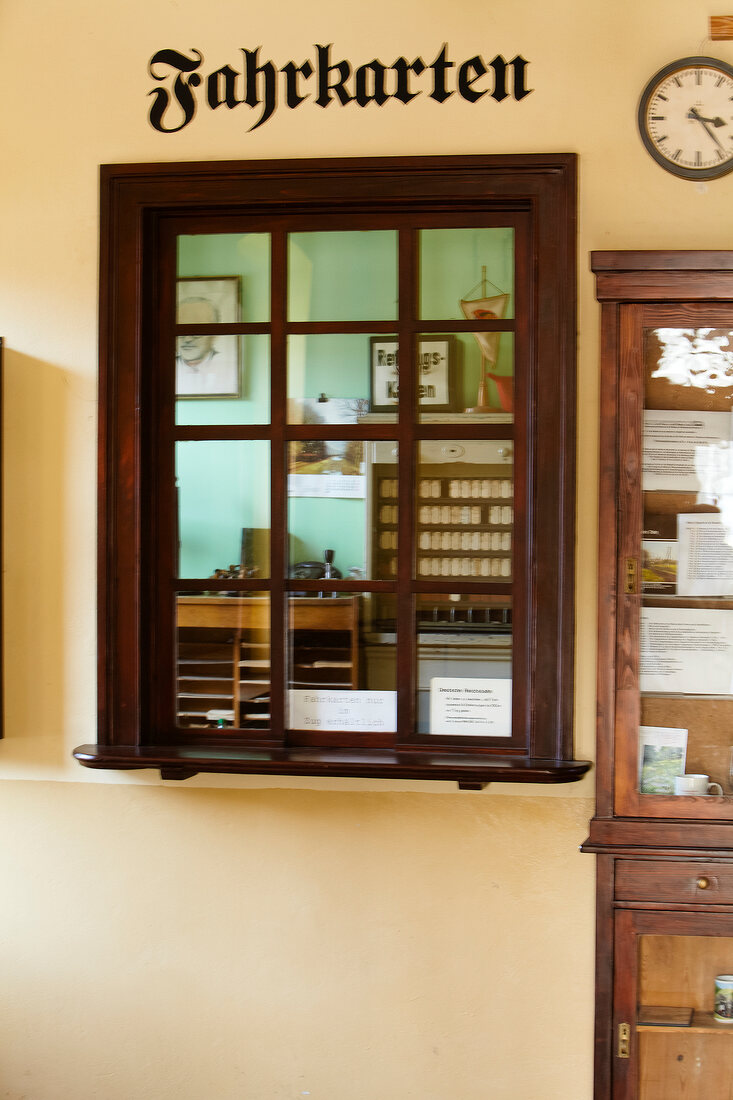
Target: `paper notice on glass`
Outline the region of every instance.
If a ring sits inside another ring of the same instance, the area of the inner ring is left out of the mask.
[[[733,452],[731,441],[731,412],[706,412],[646,410],[644,414],[642,469],[643,490],[662,490],[682,492],[701,492],[714,497],[731,492]]]
[[[433,677],[430,681],[430,734],[445,735],[511,737],[511,705],[512,683],[511,679]]]
[[[314,474],[289,474],[288,479],[288,494],[292,497],[323,497],[346,498],[363,498],[366,494],[366,477],[362,475],[354,475],[322,473]]]
[[[686,608],[648,608],[641,609],[640,624],[640,687],[643,692],[678,693],[717,695],[727,695],[733,693],[733,611],[712,609]]]
[[[641,793],[652,794],[665,794],[674,793],[674,777],[684,773],[688,733],[687,729],[681,728],[650,726],[641,726],[639,730],[639,789]]]
[[[289,694],[289,724],[292,729],[381,733],[393,733],[396,729],[396,705],[397,693],[392,691],[331,690],[321,689],[290,689]]]
[[[677,517],[673,514],[645,514],[642,532],[642,591],[646,594],[650,593],[670,595],[676,595],[678,559],[677,526]]]
[[[733,531],[725,526],[718,514],[679,514],[678,519],[678,569],[677,592],[679,596],[733,596]]]

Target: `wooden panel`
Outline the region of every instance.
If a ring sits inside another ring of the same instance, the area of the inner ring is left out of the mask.
[[[733,40],[733,16],[729,15],[710,15],[709,24],[710,31],[709,36],[712,41],[726,41]]]
[[[683,1028],[671,1028],[664,1031],[645,1032],[639,1035],[639,1100],[689,1100],[707,1098],[711,1100],[729,1100],[733,1095],[733,1034],[702,1034]]]
[[[678,935],[642,935],[639,940],[639,980],[638,1003],[646,1005],[665,1005],[692,1008],[701,1012],[712,1012],[713,1008],[715,975],[722,973],[730,973],[733,966],[733,939],[711,936]],[[681,924],[680,933],[685,929]]]
[[[618,860],[616,867],[616,897],[620,900],[645,900],[661,902],[699,902],[705,904],[733,904],[733,864],[727,863],[685,862],[671,862],[648,860]],[[733,967],[733,955],[727,965]]]

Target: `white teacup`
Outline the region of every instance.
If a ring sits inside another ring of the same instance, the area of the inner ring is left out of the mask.
[[[709,782],[709,775],[701,774],[692,773],[676,776],[674,780],[674,795],[722,795],[722,788],[719,784]]]

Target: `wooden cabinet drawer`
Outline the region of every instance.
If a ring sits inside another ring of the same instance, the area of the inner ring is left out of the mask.
[[[617,900],[689,903],[689,902],[733,904],[733,863],[695,862],[671,862],[655,860],[621,860],[616,861],[616,886],[615,893]]]

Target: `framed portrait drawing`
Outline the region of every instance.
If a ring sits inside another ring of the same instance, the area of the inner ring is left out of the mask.
[[[418,338],[418,401],[420,410],[438,412],[454,410],[456,398],[455,355],[455,337],[451,335],[432,335]],[[370,378],[371,410],[375,412],[394,411],[398,403],[399,391],[399,352],[397,338],[376,336],[370,339]]]
[[[177,279],[177,325],[200,325],[204,331],[179,333],[176,340],[176,397],[181,398],[236,398],[241,396],[242,382],[242,367],[240,354],[241,336],[213,332],[211,326],[240,321],[241,276],[220,277],[190,277]]]

